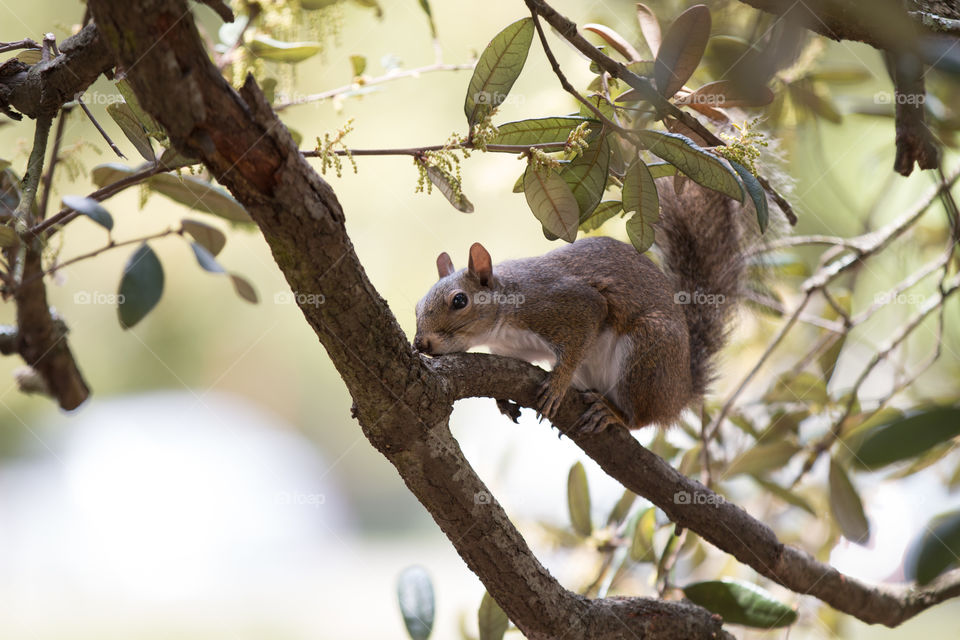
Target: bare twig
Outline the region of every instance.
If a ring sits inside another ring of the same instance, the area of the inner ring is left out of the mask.
[[[36,42],[31,39],[25,39],[20,41],[0,43],[0,53],[21,49],[30,49],[37,50],[41,48]]]
[[[89,109],[83,101],[81,96],[77,96],[76,99],[81,108],[110,147],[115,153],[115,154],[124,159],[128,158],[123,154],[98,122]]]
[[[69,107],[61,110],[56,131],[54,138],[54,142],[48,167],[43,179],[43,192],[41,201],[38,210],[39,221],[45,218],[53,181],[55,169],[59,161],[59,151],[62,144],[66,121],[70,111]]]

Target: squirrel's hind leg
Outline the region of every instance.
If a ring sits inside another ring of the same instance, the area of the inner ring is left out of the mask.
[[[602,394],[595,392],[585,392],[590,399],[591,405],[581,416],[575,428],[577,432],[591,434],[601,432],[612,426],[617,425],[629,428],[627,419],[621,411],[611,404]]]

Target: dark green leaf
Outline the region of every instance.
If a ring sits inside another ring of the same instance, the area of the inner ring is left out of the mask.
[[[166,139],[166,133],[160,124],[149,114],[141,107],[132,88],[126,79],[121,79],[115,83],[125,102],[136,119],[142,126],[148,135],[154,136],[159,139]]]
[[[581,462],[577,462],[571,468],[568,475],[568,506],[573,529],[583,537],[591,536],[592,530],[590,497],[585,470]]]
[[[928,523],[921,534],[912,542],[905,559],[905,572],[907,578],[916,580],[920,585],[925,585],[948,569],[957,565],[960,554],[960,511],[953,511],[936,516]]]
[[[150,162],[154,162],[156,158],[152,145],[145,129],[126,102],[118,102],[107,105],[106,110],[144,159]]]
[[[632,215],[626,224],[626,229],[629,239],[638,252],[642,253],[647,251],[652,245],[655,239],[655,229],[654,224],[658,218],[657,214],[644,211],[638,211]]]
[[[160,174],[150,178],[147,183],[151,189],[193,209],[210,213],[234,222],[251,222],[249,215],[240,203],[224,190],[196,177],[187,175],[178,176],[167,174]]]
[[[502,104],[523,68],[528,54],[534,31],[533,19],[526,17],[508,26],[493,38],[483,52],[478,60],[468,87],[464,109],[468,122],[471,127],[480,121],[494,108]]]
[[[397,591],[399,605],[408,633],[413,640],[427,640],[433,628],[435,612],[434,592],[431,579],[425,569],[419,566],[412,566],[403,570],[398,578]]]
[[[473,205],[462,192],[458,192],[455,188],[454,184],[456,178],[448,174],[438,167],[432,166],[426,166],[426,172],[428,177],[433,184],[456,209],[465,213],[471,213],[475,210]]]
[[[97,201],[91,198],[73,195],[65,195],[62,199],[63,205],[72,209],[77,212],[90,218],[95,222],[108,230],[112,230],[114,224],[111,214]]]
[[[564,179],[553,171],[538,172],[529,164],[524,177],[524,191],[528,206],[547,231],[569,242],[573,242],[577,235],[579,215],[577,201]]]
[[[498,133],[490,140],[488,144],[509,145],[529,145],[549,143],[565,143],[571,131],[575,129],[584,122],[597,123],[589,118],[577,117],[546,117],[510,122],[498,125]]]
[[[253,304],[258,304],[258,297],[254,288],[246,279],[236,274],[231,273],[229,275],[235,291],[241,298]]]
[[[791,625],[797,620],[797,613],[791,608],[777,600],[767,591],[751,583],[729,579],[724,579],[719,581],[707,581],[688,585],[682,589],[689,600],[723,617],[724,622],[760,628],[777,628]]]
[[[699,184],[708,188],[716,190],[742,203],[744,195],[741,184],[736,174],[730,167],[715,156],[703,150],[691,140],[683,135],[649,130],[637,131],[637,136],[649,151],[676,166],[679,170]]]
[[[183,230],[190,234],[196,242],[202,245],[210,254],[214,256],[218,255],[225,245],[226,239],[225,235],[218,229],[212,226],[202,222],[188,219],[182,219],[181,223]]]
[[[431,8],[428,0],[419,0],[420,6],[427,16],[430,28],[431,36],[435,41],[437,37],[437,32]]]
[[[853,448],[852,464],[861,469],[874,470],[895,462],[918,456],[934,446],[960,435],[960,407],[945,406],[933,408],[901,418],[897,418],[877,426],[865,434]]]
[[[560,175],[566,183],[576,200],[578,208],[578,224],[587,218],[599,204],[605,189],[610,159],[610,149],[605,137],[598,137],[577,157],[561,169]]]
[[[869,523],[864,512],[862,502],[854,486],[842,466],[831,458],[829,471],[830,505],[832,515],[844,536],[849,540],[858,544],[866,544],[870,536],[870,530]]]
[[[159,162],[160,165],[168,169],[177,169],[200,163],[198,159],[186,157],[180,154],[176,149],[171,147],[165,150],[161,155]]]
[[[733,161],[729,161],[730,164],[740,177],[755,207],[758,222],[761,232],[765,232],[768,224],[769,216],[768,205],[765,191],[760,183],[754,175],[745,166]]]
[[[318,42],[283,42],[258,33],[246,44],[254,56],[273,62],[298,63],[308,59],[323,50],[323,45]]]
[[[164,284],[164,273],[160,262],[153,250],[144,242],[131,256],[124,269],[119,288],[119,299],[118,313],[121,326],[125,329],[133,327],[155,307],[162,295]]]
[[[216,260],[212,253],[203,246],[195,241],[190,244],[198,264],[205,270],[212,273],[224,273],[224,269]]]
[[[711,23],[710,13],[705,5],[694,5],[679,15],[666,33],[656,55],[655,66],[655,77],[657,89],[667,98],[672,97],[686,82],[697,68],[705,50],[710,33]]]
[[[507,616],[492,597],[485,591],[478,612],[478,618],[479,640],[502,640],[509,625],[509,620]]]
[[[591,231],[597,229],[610,219],[622,211],[622,203],[619,201],[604,201],[599,204],[588,218],[584,222],[580,224],[580,228],[585,231]]]

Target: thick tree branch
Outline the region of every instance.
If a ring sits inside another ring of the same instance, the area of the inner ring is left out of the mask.
[[[414,353],[384,301],[369,282],[345,232],[343,212],[331,188],[310,167],[251,79],[237,95],[220,75],[205,52],[183,0],[157,0],[133,10],[122,0],[92,0],[89,7],[143,107],[161,122],[179,151],[199,158],[242,203],[259,226],[293,291],[324,293],[324,305],[301,307],[355,399],[357,416],[365,435],[396,467],[404,481],[431,514],[463,558],[521,630],[530,638],[581,637],[709,638],[723,635],[720,618],[690,604],[635,598],[590,601],[563,589],[534,557],[521,536],[466,461],[446,426],[451,404],[443,381]]]
[[[720,549],[730,553],[762,575],[798,593],[812,595],[841,611],[867,622],[895,626],[935,604],[960,595],[960,569],[947,573],[926,587],[870,585],[843,574],[801,550],[782,544],[768,526],[696,481],[685,476],[638,443],[626,429],[611,429],[596,435],[583,435],[570,431],[589,404],[577,394],[571,394],[564,400],[555,424],[604,469],[607,474],[621,482],[624,487],[644,497],[663,510],[672,521],[693,531]],[[514,359],[478,354],[457,354],[435,359],[430,366],[449,382],[453,399],[479,396],[512,400],[525,407],[535,408],[538,389],[547,375],[541,369]]]

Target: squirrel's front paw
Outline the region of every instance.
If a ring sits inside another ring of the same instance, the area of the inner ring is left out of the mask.
[[[551,376],[542,384],[537,396],[537,412],[538,418],[546,417],[552,420],[566,393],[566,388],[558,388]]]

